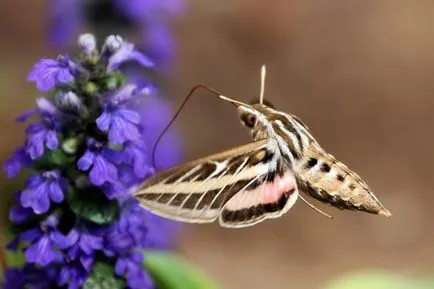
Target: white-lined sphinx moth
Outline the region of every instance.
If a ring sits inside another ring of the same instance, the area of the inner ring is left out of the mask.
[[[277,110],[270,104],[265,104],[263,100],[265,73],[265,65],[262,69],[260,102],[250,105],[219,95],[220,99],[230,102],[236,106],[242,124],[249,129],[254,141],[248,144],[175,167],[151,177],[138,187],[133,196],[139,200],[143,207],[161,216],[185,222],[202,223],[212,222],[217,219],[222,226],[234,228],[250,226],[269,218],[275,218],[281,216],[291,208],[300,196],[298,191],[304,191],[313,197],[338,208],[363,211],[389,217],[391,213],[381,204],[364,181],[355,173],[322,149],[306,127],[297,117]]]

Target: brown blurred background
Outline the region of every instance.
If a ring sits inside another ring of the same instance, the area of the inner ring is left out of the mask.
[[[220,282],[224,288],[316,288],[339,275],[352,271],[377,268],[412,275],[429,271],[434,264],[434,232],[432,223],[434,216],[434,195],[432,182],[434,105],[434,2],[425,0],[402,1],[304,0],[229,0],[225,1],[197,0],[186,2],[189,7],[185,16],[177,22],[175,27],[178,46],[171,101],[178,105],[190,87],[198,83],[206,83],[232,97],[247,101],[259,94],[259,66],[264,63],[268,66],[266,97],[282,110],[297,115],[307,123],[323,147],[363,176],[394,215],[389,219],[362,213],[342,212],[323,205],[318,205],[336,218],[332,221],[316,213],[301,202],[281,219],[266,222],[251,228],[239,230],[222,229],[215,225],[188,226],[179,243],[180,251]],[[0,154],[2,162],[23,139],[22,127],[13,123],[14,116],[32,106],[37,95],[34,86],[24,80],[34,61],[43,56],[56,56],[44,45],[44,1],[0,1],[1,44],[0,49],[0,121],[2,132],[0,139]],[[183,136],[188,160],[244,143],[250,139],[240,125],[233,107],[217,100],[205,93],[199,93],[182,114],[176,126]],[[9,184],[1,174],[2,189]]]

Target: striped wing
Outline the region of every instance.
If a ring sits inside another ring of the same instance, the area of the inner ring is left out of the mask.
[[[219,220],[221,225],[227,227],[242,227],[255,224],[265,219],[278,217],[288,210],[294,203],[298,195],[295,178],[292,172],[281,159],[279,150],[275,142],[268,140],[261,140],[182,165],[168,170],[158,174],[145,181],[137,190],[134,195],[145,208],[161,216],[185,222],[200,223],[212,222],[220,216]]]

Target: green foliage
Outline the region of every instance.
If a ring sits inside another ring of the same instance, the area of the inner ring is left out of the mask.
[[[75,160],[75,156],[69,156],[62,151],[62,149],[58,149],[51,151],[46,149],[44,155],[34,161],[34,168],[37,170],[48,170],[58,168],[74,162]]]
[[[434,280],[414,280],[393,274],[374,272],[370,273],[368,272],[366,273],[362,273],[350,275],[341,278],[329,284],[325,289],[430,289],[434,288]]]
[[[210,278],[206,276],[196,268],[195,268],[184,259],[174,253],[157,251],[145,251],[145,264],[146,269],[151,275],[157,286],[156,289],[216,289],[220,288]]]
[[[83,289],[121,289],[125,288],[125,282],[122,280],[114,277],[114,271],[112,267],[108,264],[99,262],[94,265],[92,273],[90,277],[88,278],[83,286]]]
[[[89,221],[102,225],[107,224],[113,221],[118,217],[120,208],[116,200],[110,200],[100,191],[95,189],[83,190],[75,190],[70,188],[68,192],[68,203],[71,210],[80,217]]]

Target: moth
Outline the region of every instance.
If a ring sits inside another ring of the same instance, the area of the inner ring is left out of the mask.
[[[258,103],[249,105],[219,94],[219,98],[236,106],[242,125],[249,129],[253,142],[178,166],[156,174],[138,186],[133,195],[143,207],[158,215],[180,221],[194,223],[209,223],[218,219],[220,226],[231,228],[240,228],[254,225],[262,221],[282,216],[293,206],[299,197],[310,206],[317,209],[301,196],[301,192],[340,209],[357,210],[389,217],[391,213],[382,205],[365,182],[354,172],[323,149],[315,139],[306,125],[296,116],[277,110],[269,103],[264,103],[264,88],[266,69],[262,65],[261,74],[261,91]]]

